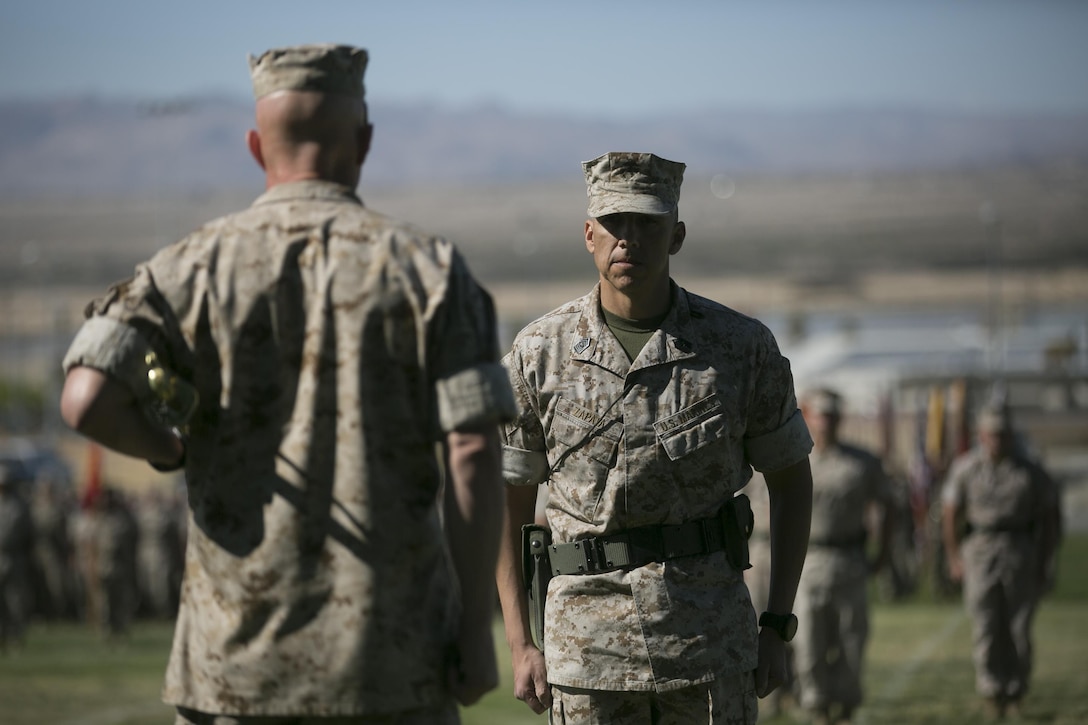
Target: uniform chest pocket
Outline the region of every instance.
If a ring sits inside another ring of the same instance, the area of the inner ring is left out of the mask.
[[[658,440],[666,452],[670,460],[677,460],[707,445],[725,437],[728,431],[727,421],[721,401],[715,394],[702,399],[674,414],[660,419],[653,424]]]
[[[571,455],[584,455],[607,466],[611,466],[615,458],[619,440],[618,434],[612,429],[618,427],[615,421],[609,422],[601,422],[597,414],[566,398],[560,398],[551,422],[550,431],[563,455],[569,450]]]

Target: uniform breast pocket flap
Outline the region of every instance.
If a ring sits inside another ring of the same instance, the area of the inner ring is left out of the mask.
[[[697,450],[726,436],[728,427],[722,403],[715,394],[698,401],[676,413],[660,419],[653,424],[659,441],[671,460],[677,460]]]
[[[571,455],[583,454],[605,465],[612,465],[619,440],[612,430],[613,426],[612,422],[601,423],[597,414],[568,399],[561,398],[558,402],[551,424],[551,433],[559,444],[561,449],[573,449]]]

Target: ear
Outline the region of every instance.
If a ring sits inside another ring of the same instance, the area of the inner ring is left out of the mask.
[[[680,251],[686,237],[686,227],[683,221],[678,221],[675,226],[672,235],[672,239],[669,248],[669,254],[674,255]]]
[[[259,134],[256,130],[251,129],[246,132],[246,144],[250,153],[262,170],[267,170],[263,157],[263,153],[261,147],[261,140]]]
[[[357,129],[357,155],[356,162],[360,167],[363,164],[370,149],[373,136],[373,124],[367,123]]]
[[[586,248],[592,255],[595,251],[595,245],[593,225],[593,220],[588,218],[585,222],[584,231],[584,236]]]

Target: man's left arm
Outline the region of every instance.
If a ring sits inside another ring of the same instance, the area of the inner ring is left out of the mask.
[[[808,457],[780,471],[763,472],[769,496],[770,516],[771,569],[767,606],[767,611],[779,614],[791,613],[801,573],[807,553],[812,507],[812,480]],[[756,683],[757,696],[764,697],[787,682],[786,647],[779,634],[772,629],[765,627],[760,631]]]
[[[1039,545],[1039,560],[1036,570],[1039,576],[1038,591],[1041,596],[1052,589],[1056,581],[1056,554],[1061,538],[1062,524],[1060,500],[1060,492],[1056,483],[1045,470],[1040,468],[1039,473],[1044,493],[1044,502],[1037,526]]]
[[[95,368],[78,365],[71,368],[67,374],[61,396],[60,405],[62,420],[77,432],[112,450],[165,467],[174,467],[184,456],[184,444],[172,430],[152,421],[145,415],[132,391],[120,381]]]
[[[875,483],[875,494],[873,498],[878,508],[879,518],[877,536],[877,551],[869,569],[869,574],[875,574],[890,562],[892,545],[895,523],[895,497],[892,489],[893,481],[887,474],[881,462],[877,459],[873,465],[872,475]]]

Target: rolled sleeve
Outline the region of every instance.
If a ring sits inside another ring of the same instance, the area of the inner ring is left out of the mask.
[[[513,419],[516,412],[512,391],[506,370],[498,362],[482,364],[468,368],[436,382],[440,426],[445,433],[466,426],[505,422]]]
[[[503,449],[502,467],[505,483],[512,485],[535,485],[544,482],[547,477],[548,471],[547,455],[543,452],[527,450],[506,445]]]
[[[971,459],[962,459],[954,463],[950,472],[947,477],[940,494],[942,506],[946,508],[961,506],[965,495],[965,478],[966,461]]]
[[[61,363],[65,374],[78,365],[99,370],[131,386],[141,379],[146,357],[151,348],[147,341],[134,327],[106,316],[95,316],[86,320],[77,333]]]
[[[745,440],[745,453],[748,460],[755,469],[763,473],[779,471],[803,460],[811,451],[813,444],[811,437],[800,410],[796,410],[792,416],[781,426],[773,431]]]

